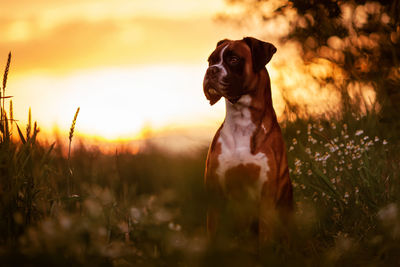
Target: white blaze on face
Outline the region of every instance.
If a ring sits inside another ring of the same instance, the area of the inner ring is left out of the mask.
[[[222,76],[219,77],[220,79],[227,75],[227,71],[223,65],[223,54],[228,45],[227,45],[221,50],[220,55],[220,61],[216,64],[209,66],[210,67],[217,67],[221,70]]]
[[[221,145],[221,153],[218,158],[219,164],[216,172],[219,178],[222,187],[225,191],[225,174],[227,170],[241,164],[254,164],[260,167],[260,171],[258,179],[257,188],[254,188],[255,196],[258,200],[261,195],[262,186],[268,180],[267,173],[269,171],[268,160],[265,154],[260,152],[256,154],[252,154],[250,150],[250,141],[253,134],[256,129],[256,125],[251,121],[251,113],[249,108],[251,101],[251,97],[248,95],[243,95],[235,105],[226,100],[226,117],[218,139],[218,141]]]

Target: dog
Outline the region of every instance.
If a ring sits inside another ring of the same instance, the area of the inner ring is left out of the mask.
[[[218,42],[215,49],[208,58],[209,65],[204,78],[203,86],[204,94],[212,106],[224,96],[226,104],[226,117],[211,143],[206,160],[205,183],[208,201],[207,220],[207,233],[211,239],[225,226],[221,221],[235,222],[234,234],[249,230],[254,232],[260,245],[273,238],[275,226],[282,220],[287,220],[293,208],[292,184],[290,180],[285,145],[272,103],[270,79],[266,66],[277,50],[273,44],[250,37],[246,37],[241,40],[231,40],[225,39]],[[230,213],[226,211],[228,205],[235,203],[231,208]]]

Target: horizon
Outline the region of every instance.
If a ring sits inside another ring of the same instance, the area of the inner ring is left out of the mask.
[[[150,130],[156,136],[167,136],[172,128],[175,135],[180,131],[199,139],[199,143],[211,138],[223,120],[225,112],[224,100],[211,107],[203,95],[202,82],[207,65],[206,60],[218,41],[225,38],[240,39],[246,36],[254,36],[274,43],[278,48],[278,52],[267,66],[272,82],[272,92],[275,109],[279,118],[284,117],[285,106],[281,96],[282,90],[292,90],[291,96],[321,114],[326,110],[334,110],[336,104],[332,99],[332,93],[326,88],[317,92],[318,86],[307,74],[311,69],[303,66],[295,46],[279,44],[278,39],[288,28],[288,22],[284,20],[275,21],[275,25],[266,25],[262,27],[232,26],[217,19],[219,13],[232,12],[223,0],[201,2],[175,0],[171,3],[159,0],[157,4],[119,0],[118,4],[105,1],[97,2],[87,0],[76,3],[61,1],[56,4],[47,0],[43,0],[35,5],[29,1],[8,3],[8,9],[0,13],[4,23],[1,27],[5,33],[5,39],[0,45],[0,62],[5,62],[8,51],[13,52],[6,93],[13,96],[14,116],[22,125],[26,124],[28,111],[31,107],[33,121],[37,121],[43,135],[50,138],[55,128],[66,137],[77,106],[81,109],[77,120],[76,135],[84,138],[118,143],[144,139],[144,131]],[[277,35],[275,28],[278,24],[282,31]],[[206,129],[198,136],[198,129]]]

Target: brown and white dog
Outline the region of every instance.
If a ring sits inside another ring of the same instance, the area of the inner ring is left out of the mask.
[[[234,202],[243,209],[231,212],[232,218],[225,218],[225,221],[236,220],[240,231],[256,226],[256,233],[261,243],[271,239],[277,219],[283,215],[289,214],[292,209],[292,187],[289,175],[285,145],[272,104],[270,78],[265,66],[276,51],[275,45],[249,37],[239,40],[223,40],[218,42],[217,46],[208,59],[209,66],[205,75],[203,86],[204,92],[211,105],[215,104],[221,97],[225,97],[226,107],[226,118],[216,134],[209,149],[206,163],[205,182],[208,195],[207,232],[212,237],[223,227],[221,223],[223,211],[227,203]]]

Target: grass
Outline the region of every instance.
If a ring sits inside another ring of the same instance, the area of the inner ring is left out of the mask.
[[[205,194],[203,186],[203,177],[206,149],[187,155],[168,154],[152,146],[136,154],[121,151],[113,155],[101,153],[97,148],[88,149],[82,143],[70,150],[78,109],[75,115],[69,138],[69,148],[65,149],[60,141],[50,145],[36,141],[39,130],[36,123],[32,125],[30,113],[25,135],[15,121],[8,119],[3,105],[0,131],[0,263],[5,266],[190,266],[313,266],[398,265],[400,260],[400,226],[399,199],[400,192],[399,135],[390,124],[381,123],[377,114],[372,111],[364,115],[346,113],[339,119],[332,120],[309,118],[283,122],[282,127],[287,146],[296,207],[294,219],[295,225],[287,244],[271,244],[258,258],[247,252],[245,247],[226,243],[216,247],[207,245],[205,230]],[[15,123],[19,136],[13,138],[10,129]],[[62,151],[69,151],[67,157]]]
[[[67,178],[67,193],[69,197],[70,195],[70,186],[71,188],[70,181],[70,176],[73,175],[71,164],[70,165],[71,151],[72,141],[76,123],[78,114],[79,114],[80,108],[79,106],[77,109],[71,125],[69,134],[69,138],[68,155],[67,159],[69,167],[68,165],[70,175]]]

